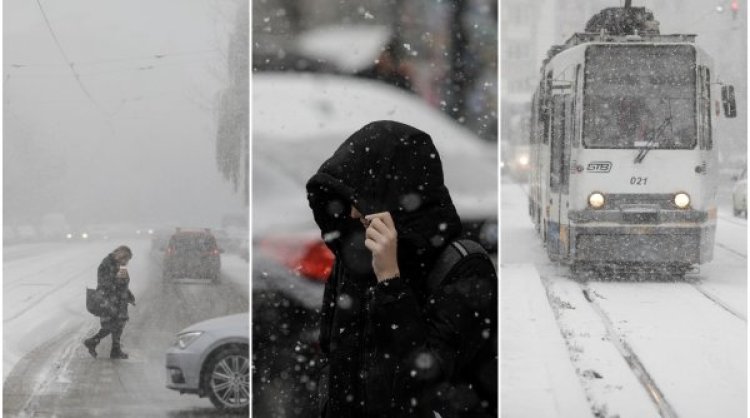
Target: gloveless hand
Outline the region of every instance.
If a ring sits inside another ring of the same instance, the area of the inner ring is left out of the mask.
[[[365,216],[365,219],[370,223],[366,230],[366,235],[365,246],[372,252],[372,264],[376,277],[379,282],[399,276],[400,273],[397,260],[397,232],[391,215],[387,212],[383,212]]]

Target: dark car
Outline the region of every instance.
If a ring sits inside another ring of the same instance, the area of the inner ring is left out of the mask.
[[[178,228],[171,237],[164,253],[163,264],[163,275],[165,279],[178,278],[206,278],[215,282],[219,281],[221,264],[220,257],[221,251],[214,236],[209,229],[187,230]]]

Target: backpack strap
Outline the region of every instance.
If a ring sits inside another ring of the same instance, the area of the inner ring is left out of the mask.
[[[484,248],[478,243],[472,240],[466,239],[459,239],[446,246],[436,261],[427,278],[427,286],[430,293],[433,293],[449,277],[456,266],[464,260],[472,258],[482,258],[490,262],[489,256]]]

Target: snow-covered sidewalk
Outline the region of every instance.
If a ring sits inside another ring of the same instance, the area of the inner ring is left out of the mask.
[[[569,357],[565,342],[559,330],[538,273],[533,265],[501,265],[501,354],[501,390],[502,406],[501,417],[588,417],[592,414]]]

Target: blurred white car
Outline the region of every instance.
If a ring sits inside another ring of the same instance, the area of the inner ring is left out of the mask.
[[[249,402],[249,372],[250,368],[249,349],[249,315],[245,313],[216,318],[192,325],[179,332],[173,345],[166,353],[167,383],[168,388],[184,393],[196,394],[201,397],[208,396],[216,408],[233,412],[243,412],[248,410]]]
[[[253,238],[255,271],[276,269],[268,263],[307,277],[327,274],[326,263],[331,263],[332,258],[325,254],[327,250],[321,240],[306,199],[305,182],[347,137],[366,124],[376,120],[391,119],[411,125],[430,134],[440,154],[445,174],[445,182],[464,225],[464,233],[492,251],[497,247],[497,146],[487,142],[417,96],[383,83],[353,77],[305,73],[253,73],[253,80]],[[297,283],[293,287],[304,298],[320,303],[320,293]],[[326,277],[310,277],[322,281]]]
[[[735,177],[735,183],[733,189],[733,212],[734,216],[742,216],[747,217],[747,168],[745,168],[740,175]]]

